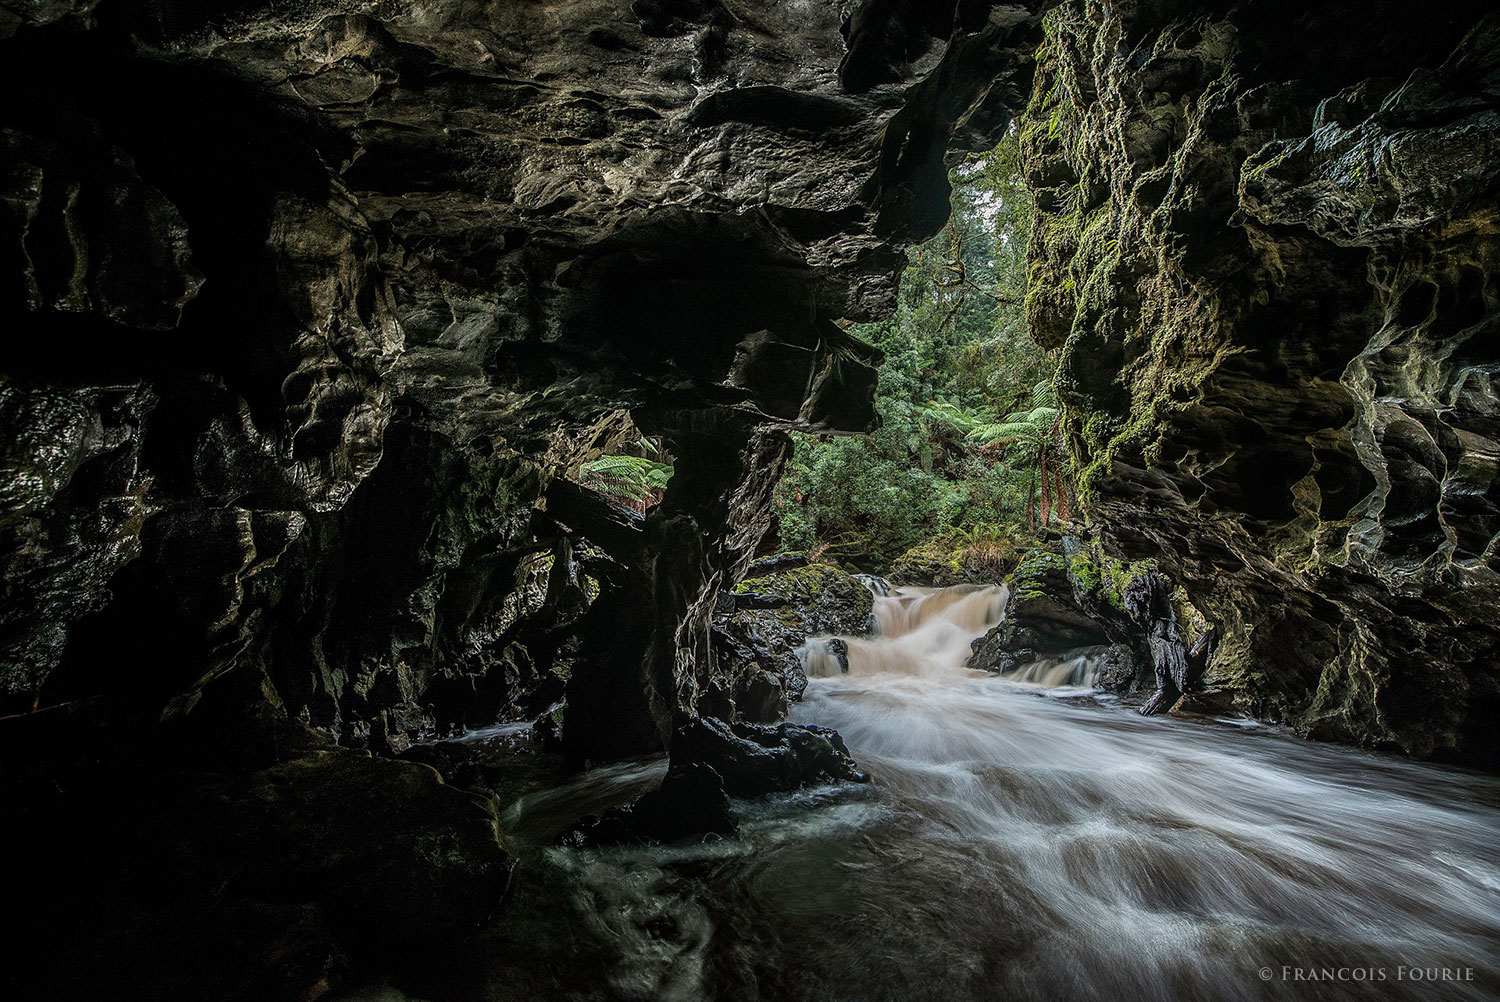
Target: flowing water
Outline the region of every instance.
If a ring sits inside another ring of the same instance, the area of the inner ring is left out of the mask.
[[[1481,999],[1500,997],[1500,782],[1495,777],[1303,742],[1254,724],[1144,718],[1093,690],[1089,650],[1000,677],[961,668],[971,640],[995,624],[1005,603],[999,588],[899,589],[876,599],[879,637],[847,639],[848,672],[818,639],[803,651],[812,679],[794,720],[835,726],[875,781],[735,804],[744,822],[740,836],[685,845],[546,852],[567,874],[581,926],[613,946],[603,975],[614,997],[630,999],[898,1000]],[[636,764],[588,774],[573,787],[522,799],[507,818],[514,831],[542,831],[573,808],[619,799],[659,779],[661,766]]]

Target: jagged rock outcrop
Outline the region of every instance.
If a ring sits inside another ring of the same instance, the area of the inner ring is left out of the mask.
[[[789,702],[799,699],[808,682],[797,650],[812,636],[822,634],[859,635],[870,631],[873,613],[873,592],[858,578],[828,564],[783,560],[765,562],[771,573],[746,578],[723,596],[712,624],[711,640],[714,658],[710,697],[701,704],[704,712],[723,720],[773,723],[785,717]]]
[[[173,0],[63,1],[0,12],[0,258],[0,309],[15,344],[0,385],[5,520],[0,526],[0,697],[7,712],[101,698],[143,722],[192,712],[206,692],[258,692],[288,714],[354,742],[392,743],[450,724],[483,722],[527,688],[570,676],[568,740],[580,759],[663,746],[675,712],[694,709],[708,662],[708,622],[716,593],[739,576],[761,535],[788,428],[859,431],[870,425],[874,354],[833,321],[874,317],[889,308],[903,244],[937,230],[946,215],[946,157],[991,143],[1024,99],[1038,27],[1029,4],[825,5],[618,2],[428,6],[183,4]],[[539,514],[548,484],[632,432],[660,437],[679,471],[663,503],[644,520],[638,559],[579,568],[580,528]],[[218,685],[236,672],[257,675],[258,686]]]
[[[587,0],[566,4],[185,3],[180,0],[59,0],[0,8],[0,317],[9,347],[0,376],[0,737],[24,734],[25,797],[61,795],[58,815],[148,846],[156,816],[181,821],[188,856],[212,861],[180,885],[169,853],[143,856],[135,884],[159,880],[183,892],[160,940],[220,958],[224,944],[250,944],[224,971],[302,972],[285,984],[242,979],[255,998],[303,998],[381,982],[429,934],[398,923],[344,934],[339,922],[382,922],[401,901],[325,900],[328,885],[374,894],[407,851],[341,856],[366,826],[395,833],[392,815],[431,813],[399,888],[493,830],[493,817],[438,808],[469,802],[420,766],[339,757],[356,810],[318,792],[265,806],[203,789],[210,809],[195,817],[192,779],[215,757],[322,735],[389,755],[423,734],[551,709],[565,695],[562,742],[575,763],[660,750],[711,682],[710,619],[718,593],[740,578],[764,532],[788,429],[859,432],[871,426],[876,354],[837,324],[889,311],[905,246],[944,222],[948,157],[991,145],[1024,99],[1039,29],[1032,4],[800,4]],[[589,459],[645,433],[673,456],[676,474],[660,505],[616,534],[555,485]],[[111,868],[106,859],[76,886],[17,890],[13,909],[57,929]],[[218,862],[283,855],[291,867],[274,903],[224,891]],[[46,978],[69,948],[87,954],[133,919],[127,904],[65,942],[37,943],[34,996],[58,997]],[[129,747],[151,747],[141,766],[152,796],[92,798],[88,776]],[[158,981],[110,977],[130,964],[78,966],[78,994],[162,997]],[[454,892],[464,921],[488,917],[494,867]],[[208,724],[252,708],[288,726],[266,738]],[[434,989],[419,977],[416,997],[473,997],[473,991]],[[243,824],[247,846],[207,829]],[[521,957],[534,948],[519,931],[504,948]]]
[[[52,0],[0,8],[0,312],[9,348],[0,369],[0,784],[46,877],[76,881],[12,891],[32,965],[6,972],[33,996],[211,994],[218,975],[249,997],[301,998],[384,981],[403,956],[487,922],[510,860],[495,838],[493,805],[442,785],[430,769],[320,746],[315,731],[391,753],[419,733],[567,703],[563,740],[577,762],[661,748],[677,720],[714,702],[710,617],[761,541],[788,428],[859,432],[871,424],[875,353],[838,325],[889,311],[904,245],[937,231],[947,213],[945,168],[956,152],[990,147],[1030,89],[1043,3],[865,0],[836,4],[671,0],[403,4]],[[1126,552],[1156,555],[1223,629],[1222,671],[1265,712],[1321,736],[1496,762],[1496,488],[1496,25],[1488,6],[1248,0],[1231,13],[1187,0],[1083,0],[1056,6],[1023,136],[1038,206],[1030,315],[1040,339],[1064,351],[1063,397],[1101,531]],[[660,439],[678,469],[664,500],[637,523],[599,521],[594,500],[556,485],[582,462],[641,432]],[[156,966],[163,943],[208,959],[205,987]],[[243,710],[277,721],[253,733],[216,725]],[[69,940],[49,934],[83,915],[91,923]],[[395,921],[408,900],[432,922]]]
[[[1060,6],[1051,15],[1022,135],[1029,181],[1038,193],[1028,312],[1037,339],[1064,354],[1059,386],[1091,509],[1109,544],[1127,556],[1156,556],[1223,634],[1214,672],[1248,696],[1254,710],[1310,735],[1475,762],[1500,762],[1494,718],[1500,706],[1500,635],[1491,609],[1500,595],[1495,362],[1500,186],[1500,26],[1489,3],[1453,3],[1434,10],[1395,3],[1303,5],[1262,0],[1224,11],[1168,0],[1090,1]]]
[[[1003,620],[973,642],[966,667],[1006,674],[1040,660],[1058,658],[1081,648],[1102,648],[1099,685],[1109,691],[1127,693],[1151,678],[1151,660],[1145,632],[1127,613],[1113,581],[1101,581],[1101,568],[1094,562],[1095,552],[1071,540],[1018,553],[1016,566],[1004,580],[1008,595]]]
[[[727,793],[736,796],[752,796],[788,791],[811,785],[834,782],[867,782],[869,777],[857,767],[838,732],[826,727],[785,723],[774,726],[739,723],[729,724],[709,718],[697,718],[681,726],[673,743],[673,761],[710,766],[722,780]]]

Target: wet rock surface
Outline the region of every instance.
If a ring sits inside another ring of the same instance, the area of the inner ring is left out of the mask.
[[[1016,566],[1004,581],[1009,593],[1003,621],[972,642],[967,667],[1005,674],[1043,658],[1055,658],[1080,648],[1109,646],[1100,668],[1099,685],[1110,692],[1130,693],[1149,680],[1151,663],[1146,631],[1121,608],[1115,606],[1096,569],[1086,578],[1077,572],[1088,568],[1079,563],[1077,547],[1057,544],[1018,553]]]
[[[669,842],[687,838],[734,834],[739,824],[728,797],[747,798],[839,782],[868,783],[870,777],[856,766],[840,734],[828,727],[787,723],[771,726],[743,722],[729,723],[711,718],[695,718],[682,723],[674,732],[669,769],[659,788],[626,805],[586,819],[563,835],[563,842],[574,845],[604,845],[635,841]]]
[[[8,998],[85,998],[107,983],[116,997],[132,999],[206,998],[251,999],[316,997],[386,977],[423,977],[455,959],[500,909],[514,862],[500,843],[494,801],[449,786],[428,766],[379,759],[337,747],[292,725],[261,732],[281,760],[246,768],[192,754],[192,747],[125,748],[113,741],[94,750],[82,732],[73,755],[6,771],[3,789],[12,808],[12,844],[26,855],[31,870],[10,882],[10,905],[34,916],[66,916],[69,934],[61,938],[51,920],[12,929],[11,943],[36,962],[10,967],[4,976]]]
[[[728,799],[722,777],[709,765],[697,763],[673,764],[658,788],[643,795],[630,804],[613,808],[598,816],[585,818],[562,835],[564,845],[596,846],[635,842],[672,842],[687,838],[701,838],[713,835],[733,835],[738,829],[738,822]]]
[[[174,0],[64,1],[0,9],[0,320],[9,344],[0,380],[0,732],[11,734],[37,860],[80,879],[61,893],[28,897],[38,931],[90,923],[77,937],[27,940],[35,995],[303,998],[380,981],[405,964],[405,936],[421,937],[438,967],[490,908],[506,865],[490,811],[419,764],[370,760],[350,748],[433,760],[476,789],[495,780],[487,768],[412,743],[502,719],[531,718],[575,764],[662,750],[677,719],[718,698],[709,628],[718,595],[740,579],[766,532],[788,429],[862,433],[872,425],[875,353],[834,322],[888,313],[904,248],[943,225],[949,151],[988,149],[1024,100],[1038,28],[1031,5],[771,4],[182,4]],[[537,945],[582,941],[544,912],[548,878],[535,868],[518,883],[529,906],[481,930],[486,944],[445,970],[411,974],[416,997],[480,997],[462,978],[483,955],[524,998],[545,997],[575,960]],[[661,503],[639,519],[599,518],[600,498],[556,486],[590,459],[644,435],[660,442],[677,471]],[[780,666],[722,689],[745,716],[777,720],[791,676]],[[270,714],[311,743],[288,757],[283,732],[212,726],[231,706]],[[119,831],[119,854],[82,833]],[[431,895],[453,896],[449,914],[430,914]]]
[[[1013,635],[1024,645],[1052,651],[1107,642],[1108,637],[1105,626],[1087,611],[1075,595],[1075,586],[1068,572],[1068,562],[1059,552],[1040,551],[1030,555],[1007,580],[1011,593],[1006,613]]]
[[[903,247],[942,226],[951,156],[990,147],[1031,92],[1023,139],[1038,206],[1029,315],[1041,339],[1064,353],[1061,393],[1100,529],[1125,554],[1157,556],[1224,632],[1213,676],[1306,734],[1482,763],[1496,762],[1496,286],[1496,25],[1488,5],[1306,4],[1067,3],[1043,38],[1034,3],[251,4],[62,0],[0,10],[0,313],[10,348],[0,369],[0,776],[28,872],[8,988],[21,997],[310,998],[397,980],[424,998],[478,998],[456,973],[479,958],[511,973],[520,997],[541,997],[572,963],[541,867],[512,879],[492,801],[450,786],[422,764],[371,758],[334,742],[391,755],[447,728],[543,714],[574,763],[662,750],[684,714],[699,716],[652,826],[723,825],[720,794],[858,777],[834,735],[746,723],[777,718],[795,689],[789,626],[713,627],[718,597],[744,575],[770,523],[771,493],[793,429],[859,433],[871,427],[875,354],[836,323],[889,313]],[[601,499],[556,486],[583,462],[643,433],[660,439],[678,471],[660,504],[639,519],[601,518]],[[801,590],[809,631],[860,632],[864,611]],[[1084,627],[1038,603],[1037,636]],[[772,617],[789,603],[726,613]],[[507,885],[531,904],[507,914]]]
[[[1038,340],[1063,352],[1059,385],[1069,437],[1086,465],[1083,487],[1111,550],[1132,558],[1153,556],[1222,630],[1218,672],[1263,716],[1293,724],[1302,734],[1494,764],[1500,751],[1493,722],[1500,697],[1500,640],[1491,610],[1500,591],[1496,560],[1495,346],[1497,233],[1496,21],[1490,3],[1452,3],[1436,14],[1396,3],[1296,5],[1254,1],[1228,14],[1155,0],[1070,4],[1052,13],[1022,134],[1028,179],[1038,195],[1027,313]]]
[[[699,718],[680,727],[674,736],[672,754],[674,762],[695,763],[709,766],[722,778],[725,791],[738,797],[789,791],[805,786],[830,782],[867,782],[869,777],[856,767],[839,733],[827,727],[784,723],[773,726],[744,723],[729,724],[709,718]]]
[[[806,633],[859,633],[868,629],[873,606],[873,591],[862,575],[855,575],[827,563],[807,563],[800,566],[774,569],[769,575],[748,577],[737,584],[725,598],[724,604],[732,616],[741,612],[778,612],[790,623],[799,627]]]
[[[746,579],[723,597],[711,626],[715,657],[714,692],[723,696],[700,704],[706,712],[725,720],[742,720],[754,723],[773,723],[785,717],[788,703],[798,700],[807,682],[797,651],[810,636],[821,634],[858,635],[870,632],[874,597],[868,584],[832,565],[783,560],[762,564],[773,573]]]
[[[1154,676],[1155,692],[1140,711],[1146,716],[1168,711],[1186,693],[1198,688],[1212,646],[1210,633],[1191,653],[1171,601],[1172,583],[1162,574],[1150,571],[1135,577],[1124,590],[1124,603],[1126,611],[1143,636]]]
[[[875,353],[833,323],[889,310],[903,245],[941,227],[948,150],[987,148],[1023,101],[1038,27],[1028,6],[826,6],[584,3],[538,11],[529,4],[352,9],[346,5],[203,5],[137,0],[34,5],[0,14],[0,149],[1,312],[22,348],[8,357],[0,387],[0,426],[11,444],[0,470],[7,515],[0,529],[0,699],[6,712],[93,698],[140,700],[142,713],[189,713],[207,681],[234,671],[260,675],[290,713],[351,743],[391,744],[544,706],[570,677],[571,754],[583,760],[665,747],[674,713],[693,710],[707,683],[709,619],[717,593],[739,578],[761,538],[788,428],[859,432],[871,425]],[[638,527],[647,546],[593,575],[571,570],[584,528],[537,515],[550,484],[631,434],[658,437],[678,469],[665,499]],[[533,602],[539,553],[557,568]],[[588,616],[563,592],[596,587]]]

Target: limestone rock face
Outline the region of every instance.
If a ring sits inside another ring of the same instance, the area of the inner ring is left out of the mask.
[[[1500,762],[1493,721],[1500,704],[1500,633],[1493,611],[1500,594],[1497,356],[1500,174],[1500,26],[1489,3],[1452,3],[1437,11],[1392,3],[1244,3],[1228,16],[1194,4],[1147,0],[1105,4],[1089,0],[1051,13],[1023,135],[1028,175],[1038,194],[1028,312],[1039,340],[1064,352],[1060,385],[1073,445],[1087,466],[1083,487],[1109,542],[1129,556],[1155,556],[1224,632],[1215,670],[1265,714],[1313,736],[1395,748],[1421,756]]]
[[[1024,100],[1039,28],[1033,4],[616,2],[383,5],[56,1],[0,11],[0,309],[10,346],[1,376],[0,699],[7,712],[101,698],[148,722],[192,713],[206,692],[248,693],[349,743],[395,741],[447,724],[486,722],[528,684],[569,678],[574,753],[593,758],[665,745],[674,713],[695,708],[708,662],[708,622],[717,592],[738,577],[767,526],[767,502],[792,428],[858,432],[871,425],[875,353],[834,321],[875,317],[890,309],[903,246],[935,231],[946,217],[946,158],[991,144]],[[544,512],[547,486],[631,431],[660,438],[679,471],[665,500],[639,527],[647,546],[581,570],[581,530]]]

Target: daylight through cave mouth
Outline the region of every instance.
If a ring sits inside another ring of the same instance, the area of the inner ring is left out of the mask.
[[[1436,980],[1457,999],[1496,996],[1500,680],[1500,413],[1495,334],[1500,315],[1500,19],[1479,0],[1415,11],[1400,3],[989,2],[653,0],[422,6],[63,0],[0,12],[0,313],[11,342],[0,372],[0,787],[24,869],[7,998],[567,999],[1420,998]]]

